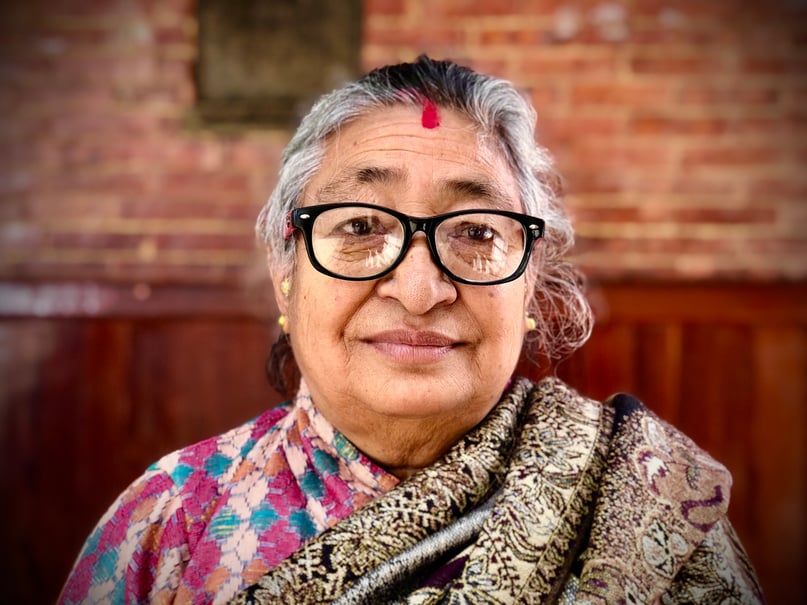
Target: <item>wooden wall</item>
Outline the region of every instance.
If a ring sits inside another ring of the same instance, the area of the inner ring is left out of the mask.
[[[46,603],[55,597],[86,535],[115,496],[152,461],[166,452],[238,424],[280,400],[265,382],[262,367],[275,332],[269,313],[255,312],[255,304],[237,291],[171,286],[140,291],[118,286],[4,284],[0,289],[0,530],[6,539],[0,551],[5,603]],[[600,321],[590,342],[556,371],[586,394],[601,398],[618,391],[633,392],[728,466],[735,478],[730,515],[757,568],[770,603],[806,602],[807,589],[795,579],[807,576],[807,525],[805,521],[807,444],[807,285],[746,285],[610,284],[595,286],[591,295]],[[523,363],[522,369],[536,377],[540,371]]]

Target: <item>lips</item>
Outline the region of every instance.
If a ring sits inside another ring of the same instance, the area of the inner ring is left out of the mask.
[[[396,361],[404,363],[429,363],[438,361],[450,354],[455,347],[459,346],[461,342],[442,333],[431,331],[401,330],[382,331],[364,340],[366,343],[374,348],[380,353]]]
[[[392,330],[378,333],[367,339],[369,342],[378,343],[400,344],[412,346],[435,347],[441,347],[452,346],[459,343],[456,340],[438,332],[430,331],[404,330]]]

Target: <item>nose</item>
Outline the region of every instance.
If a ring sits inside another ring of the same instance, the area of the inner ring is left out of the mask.
[[[434,262],[424,234],[415,234],[404,258],[391,274],[382,279],[377,286],[378,296],[396,299],[411,315],[422,315],[439,306],[453,303],[457,297],[456,285],[444,275]]]

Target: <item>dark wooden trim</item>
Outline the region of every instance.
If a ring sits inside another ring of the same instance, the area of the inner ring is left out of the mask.
[[[590,286],[589,297],[599,322],[611,321],[654,322],[674,318],[678,321],[697,323],[726,323],[763,325],[792,324],[807,324],[807,283],[722,283],[718,282],[666,283],[627,283],[609,282]]]
[[[264,319],[270,318],[277,314],[275,303],[271,298],[268,284],[261,288],[225,286],[163,284],[155,285],[82,282],[44,283],[0,282],[0,317],[43,318],[185,317],[250,317]]]

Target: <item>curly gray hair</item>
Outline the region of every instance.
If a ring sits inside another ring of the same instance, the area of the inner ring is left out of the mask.
[[[397,105],[423,106],[425,99],[442,108],[456,111],[471,121],[481,133],[498,147],[512,170],[518,184],[524,212],[544,218],[546,225],[541,254],[537,256],[537,277],[529,308],[538,325],[527,339],[534,352],[552,359],[563,359],[589,339],[593,323],[592,314],[582,288],[582,275],[563,257],[574,243],[574,232],[559,195],[559,180],[547,151],[534,140],[536,112],[510,82],[479,73],[449,61],[436,61],[422,55],[415,62],[387,66],[372,71],[360,79],[321,97],[304,119],[284,151],[277,185],[258,217],[255,232],[269,249],[273,271],[291,275],[295,260],[295,241],[284,237],[286,217],[291,210],[301,205],[303,193],[309,181],[319,168],[323,157],[325,140],[338,129],[375,109]]]

